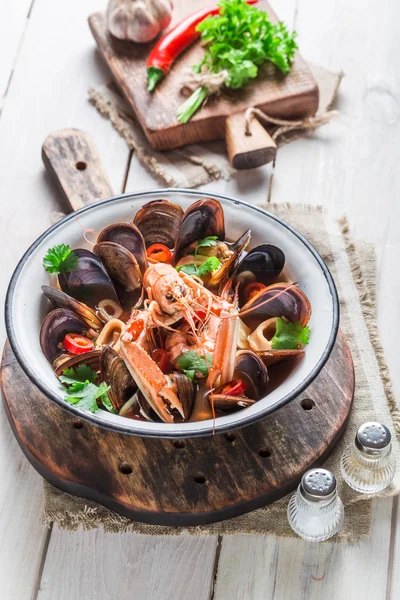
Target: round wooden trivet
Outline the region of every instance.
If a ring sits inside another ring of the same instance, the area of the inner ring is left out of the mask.
[[[44,396],[29,380],[17,362],[8,344],[4,351],[1,369],[3,396],[9,421],[23,451],[36,470],[53,485],[66,492],[93,500],[131,519],[153,524],[187,526],[204,524],[237,516],[274,501],[295,488],[304,472],[312,466],[322,464],[337,444],[345,428],[351,407],[354,390],[354,373],[351,355],[343,336],[340,332],[330,358],[318,377],[300,396],[255,424],[227,434],[180,440],[142,438],[113,433],[73,417]]]

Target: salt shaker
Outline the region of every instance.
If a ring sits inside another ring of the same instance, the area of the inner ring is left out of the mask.
[[[361,493],[372,494],[383,490],[391,484],[395,474],[396,464],[395,457],[392,451],[391,434],[386,426],[377,422],[367,422],[359,427],[354,442],[345,449],[341,459],[341,470],[343,478],[350,487]]]
[[[316,542],[325,540],[336,534],[342,526],[344,511],[343,505],[337,493],[336,477],[329,471],[322,468],[314,468],[304,474],[296,492],[289,501],[288,510],[288,520],[292,530],[305,540]]]

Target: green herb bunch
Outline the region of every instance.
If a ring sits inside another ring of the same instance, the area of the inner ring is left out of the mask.
[[[207,51],[201,63],[193,67],[195,73],[200,73],[205,70],[211,73],[219,73],[224,71],[228,74],[223,84],[228,88],[237,89],[243,87],[249,80],[257,77],[259,73],[259,67],[267,61],[272,62],[282,73],[287,74],[290,70],[297,46],[296,41],[296,32],[290,32],[283,22],[274,23],[266,12],[248,4],[243,0],[219,0],[220,14],[208,17],[197,26],[197,30],[201,33],[201,39],[205,43]],[[178,110],[178,117],[180,122],[187,122],[201,106],[208,94],[207,87],[199,87]]]

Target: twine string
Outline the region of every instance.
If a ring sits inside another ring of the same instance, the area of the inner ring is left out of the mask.
[[[245,113],[245,133],[247,136],[251,135],[251,121],[253,117],[272,125],[279,126],[271,135],[273,141],[281,135],[290,131],[297,129],[311,130],[319,127],[329,122],[333,118],[339,115],[339,112],[335,110],[320,114],[300,120],[295,121],[291,120],[285,120],[269,116],[261,110],[254,107],[249,107]]]

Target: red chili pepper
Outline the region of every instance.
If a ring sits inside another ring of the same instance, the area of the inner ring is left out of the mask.
[[[204,320],[207,314],[206,311],[200,310],[196,311],[195,312],[196,317],[200,320]]]
[[[168,248],[168,247],[162,244],[152,244],[147,250],[147,254],[148,258],[156,262],[160,262],[170,264],[172,261],[172,252]]]
[[[152,92],[158,83],[169,71],[173,63],[182,52],[197,39],[200,37],[200,33],[196,29],[198,24],[210,15],[217,15],[220,11],[220,7],[210,9],[203,9],[187,17],[180,22],[160,39],[151,52],[147,61],[148,85],[148,91]],[[256,4],[259,0],[245,0],[249,4]]]
[[[162,349],[157,349],[152,352],[152,358],[156,363],[164,374],[169,373],[171,368],[170,356],[170,352],[166,350]]]
[[[71,333],[66,335],[62,343],[64,349],[71,353],[76,355],[85,353],[93,350],[94,346],[93,342],[88,338],[79,334],[75,334]]]
[[[244,382],[240,379],[235,379],[228,383],[223,386],[221,392],[218,392],[225,395],[236,396],[240,396],[245,392],[246,388],[246,386]]]
[[[264,284],[256,282],[254,282],[247,285],[244,290],[244,297],[247,303],[251,298],[252,298],[257,295],[265,289],[267,288]]]

